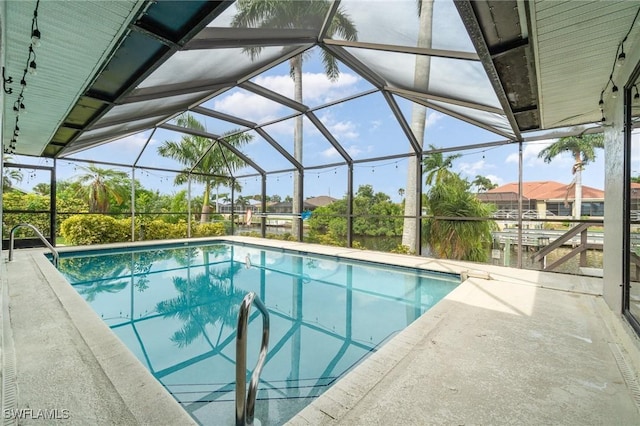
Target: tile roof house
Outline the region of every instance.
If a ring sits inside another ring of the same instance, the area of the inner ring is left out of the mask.
[[[332,197],[322,195],[324,196],[312,197],[304,200],[303,205],[303,210],[308,210],[312,211],[319,207],[321,207],[332,203],[338,200]],[[287,201],[284,202],[276,203],[268,207],[268,212],[279,213],[292,213],[292,203]]]
[[[522,182],[523,206],[523,217],[528,218],[565,217],[572,217],[573,203],[575,199],[575,186],[571,184],[564,184],[553,181]],[[476,194],[481,201],[495,204],[497,208],[496,218],[517,218],[518,204],[518,182],[503,185],[488,191]],[[604,202],[605,192],[599,189],[582,185],[582,216],[599,217],[604,216]],[[640,184],[638,184],[638,192],[640,197]]]

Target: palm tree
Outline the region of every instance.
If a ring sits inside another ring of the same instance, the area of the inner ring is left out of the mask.
[[[51,186],[49,183],[37,183],[33,188],[33,190],[36,194],[48,196],[50,194]]]
[[[418,160],[416,156],[409,157],[407,179],[405,205],[405,216],[403,228],[402,245],[413,248],[417,241],[417,235],[416,220],[409,216],[415,216],[418,200],[416,192],[417,188],[417,183],[416,169]],[[417,47],[426,48],[432,48],[432,40],[433,0],[418,0],[417,5],[419,20],[419,27]],[[422,55],[416,55],[416,61],[414,70],[414,85],[417,90],[427,91],[428,87],[430,71],[430,56]],[[423,145],[426,117],[426,107],[413,103],[411,129],[421,149]]]
[[[582,193],[582,177],[581,175],[585,165],[595,160],[596,157],[595,148],[604,148],[604,139],[603,134],[593,134],[583,135],[563,137],[539,152],[538,157],[543,158],[546,163],[550,163],[556,157],[564,153],[568,153],[573,156],[574,162],[572,169],[572,174],[575,175],[573,183],[575,188],[574,219],[580,219],[581,215]]]
[[[472,181],[472,185],[476,187],[479,193],[480,192],[484,192],[488,191],[497,187],[498,185],[494,183],[488,178],[480,175],[476,175],[476,178]]]
[[[462,156],[459,154],[450,155],[445,157],[442,152],[434,152],[427,155],[423,158],[423,172],[426,176],[425,183],[429,186],[442,182],[449,177],[454,174],[450,169],[451,169],[454,160]],[[430,144],[429,146],[431,150],[437,150],[438,148]]]
[[[124,172],[110,169],[99,168],[93,164],[86,166],[76,166],[86,173],[77,176],[75,180],[80,186],[78,191],[81,196],[85,197],[88,201],[90,213],[107,213],[113,199],[119,206],[123,202],[130,191],[129,185],[127,182],[128,174]]]
[[[94,301],[97,295],[103,293],[117,293],[126,288],[129,281],[125,279],[127,274],[126,265],[127,254],[116,255],[116,260],[106,256],[99,256],[88,258],[64,258],[60,259],[60,270],[63,271],[66,278],[88,302]]]
[[[18,183],[22,182],[23,178],[22,172],[14,168],[10,168],[4,167],[3,170],[3,192],[6,192],[12,189],[14,182]],[[11,162],[13,158],[5,154],[3,159],[4,163]]]
[[[230,186],[229,174],[245,165],[244,161],[233,153],[226,150],[211,148],[212,140],[203,136],[185,135],[178,141],[164,141],[158,148],[158,153],[162,156],[175,159],[186,168],[176,176],[174,182],[176,186],[186,183],[189,179],[204,184],[203,202],[200,220],[203,223],[208,221],[210,209],[212,187],[225,186]],[[229,144],[237,148],[247,143],[252,139],[252,135],[232,130],[221,137]],[[205,131],[204,126],[191,114],[186,113],[178,117],[177,122],[178,126],[200,131]],[[240,186],[236,183],[233,189],[240,190]]]
[[[220,271],[210,271],[197,275],[189,280],[179,276],[173,277],[173,283],[179,295],[174,298],[159,302],[156,306],[156,311],[166,318],[177,318],[183,322],[182,328],[173,333],[171,341],[179,347],[185,347],[189,345],[201,336],[208,340],[206,327],[210,325],[234,326],[237,320],[238,307],[245,294],[244,291],[233,288],[229,283],[229,278],[237,274],[242,267],[241,263],[237,262],[233,265]]]
[[[239,0],[237,4],[237,13],[230,24],[234,27],[274,28],[280,29],[303,28],[312,28],[324,20],[332,5],[332,1],[326,0],[287,1],[277,0]],[[330,22],[326,36],[331,37],[338,35],[347,40],[352,41],[357,40],[357,30],[342,9],[338,8]],[[302,74],[303,54],[290,58],[290,73],[294,82],[294,100],[302,104]],[[294,158],[302,164],[303,153],[302,144],[303,134],[302,115],[295,117],[294,134]],[[339,76],[338,62],[328,51],[322,50],[322,60],[326,75],[334,82]],[[292,204],[292,213],[296,215],[300,213],[297,200],[301,199],[302,192],[300,175],[296,172],[294,176],[293,199],[297,201]],[[254,60],[261,52],[261,47],[251,47],[244,49]],[[292,235],[299,235],[299,221],[293,220]]]
[[[483,203],[473,194],[469,190],[470,184],[457,174],[451,173],[435,183],[430,189],[428,195],[428,204],[431,214],[435,217],[428,220],[425,229],[427,240],[432,251],[440,258],[483,262],[487,260],[492,238],[491,231],[496,227],[495,222],[487,220],[454,220],[442,218],[454,217],[485,218],[490,216],[494,210],[492,205]]]
[[[239,196],[238,196],[236,200],[236,204],[243,210],[246,208],[249,203],[249,200],[251,200],[251,197]]]

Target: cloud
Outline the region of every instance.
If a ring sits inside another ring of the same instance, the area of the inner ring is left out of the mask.
[[[356,86],[360,79],[357,75],[349,73],[342,72],[336,81],[332,81],[323,73],[303,73],[302,77],[303,87],[303,99],[305,104],[317,105],[346,97],[356,92]],[[275,76],[258,76],[253,82],[292,99],[294,98],[294,84],[292,78],[288,75],[279,75]]]
[[[330,111],[326,111],[323,115],[319,117],[321,121],[338,141],[349,140],[354,140],[359,139],[358,124],[348,120],[336,121],[334,114]]]
[[[485,177],[491,181],[491,182],[500,186],[504,184],[504,179],[492,174],[491,174],[483,176]]]
[[[359,137],[359,133],[356,130],[357,125],[350,121],[341,121],[327,126],[331,132],[338,140],[343,139],[356,139]]]
[[[458,164],[459,170],[464,173],[470,176],[476,176],[480,171],[488,169],[495,168],[495,166],[486,164],[485,160],[482,159],[472,163],[463,162]]]
[[[274,119],[278,116],[278,112],[285,109],[285,107],[258,95],[238,90],[228,95],[224,95],[214,101],[213,108],[218,111],[259,123],[266,122]]]
[[[271,121],[294,112],[283,105],[260,96],[240,89],[236,89],[227,94],[214,99],[212,106],[214,110],[253,121],[259,124]],[[330,81],[323,73],[303,73],[303,99],[306,104],[315,106],[345,97],[356,92],[360,76],[343,72],[335,82]],[[294,85],[293,81],[289,75],[277,75],[273,76],[258,76],[253,82],[293,100]],[[357,136],[352,132],[345,131],[349,124],[345,122],[338,127],[344,131],[347,138]],[[293,126],[292,122],[287,122],[285,126],[280,126],[281,130]],[[350,124],[354,129],[356,124]]]
[[[339,156],[339,154],[337,150],[335,148],[331,147],[330,147],[321,152],[321,154],[323,157],[330,158],[334,158]]]
[[[117,141],[125,149],[129,151],[135,151],[139,152],[144,146],[149,138],[149,132],[144,132],[128,136]],[[150,142],[148,146],[155,145],[159,142],[152,138]]]
[[[323,73],[303,73],[303,84],[304,98],[306,103],[314,103],[312,102],[325,103],[330,102],[350,95],[356,93],[356,84],[360,81],[360,77],[354,74],[342,72],[336,81],[332,81]]]
[[[445,116],[441,113],[436,111],[431,111],[433,112],[428,113],[426,118],[425,127],[426,128],[432,127],[434,125]]]
[[[374,147],[370,145],[363,147],[353,144],[354,145],[344,146],[345,151],[353,158],[354,158],[363,153],[370,153],[373,151]],[[321,155],[327,158],[339,158],[340,156],[336,149],[332,147],[330,147],[321,152]]]
[[[527,166],[537,166],[545,164],[543,159],[538,157],[540,151],[541,151],[556,141],[555,139],[553,140],[544,140],[544,141],[525,143],[523,151],[523,164]],[[518,163],[519,154],[517,152],[509,155],[505,160],[506,163]],[[564,157],[570,154],[564,154],[554,159],[555,164],[566,162]],[[570,162],[574,162],[568,156]]]

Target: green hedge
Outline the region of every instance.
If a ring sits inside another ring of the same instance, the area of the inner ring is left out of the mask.
[[[118,220],[109,216],[95,214],[97,215],[78,215],[72,216],[62,222],[60,231],[66,242],[71,245],[88,245],[131,241],[131,218]],[[174,224],[165,222],[161,220],[154,220],[143,224],[136,222],[136,240],[151,240],[187,238],[187,225],[184,221]],[[220,236],[225,235],[225,225],[221,223],[193,223],[191,233],[192,237]]]
[[[192,231],[191,235],[194,237],[219,236],[228,234],[225,224],[221,222],[217,222],[215,223],[198,223],[194,227],[192,223]]]
[[[90,214],[92,215],[78,215],[72,216],[62,222],[60,231],[67,243],[74,245],[86,245],[119,242],[130,240],[130,226],[128,230],[124,222],[105,215]]]

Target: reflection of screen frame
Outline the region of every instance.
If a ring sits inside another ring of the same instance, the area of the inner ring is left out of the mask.
[[[625,191],[624,194],[624,202],[623,230],[624,234],[623,243],[623,281],[622,304],[622,313],[637,333],[640,334],[640,312],[636,313],[632,312],[631,307],[631,225],[631,175],[632,163],[631,158],[632,146],[632,141],[631,134],[633,129],[640,127],[640,109],[635,122],[632,120],[633,96],[632,90],[635,84],[640,84],[640,61],[636,66],[624,88],[624,175],[623,179]]]

